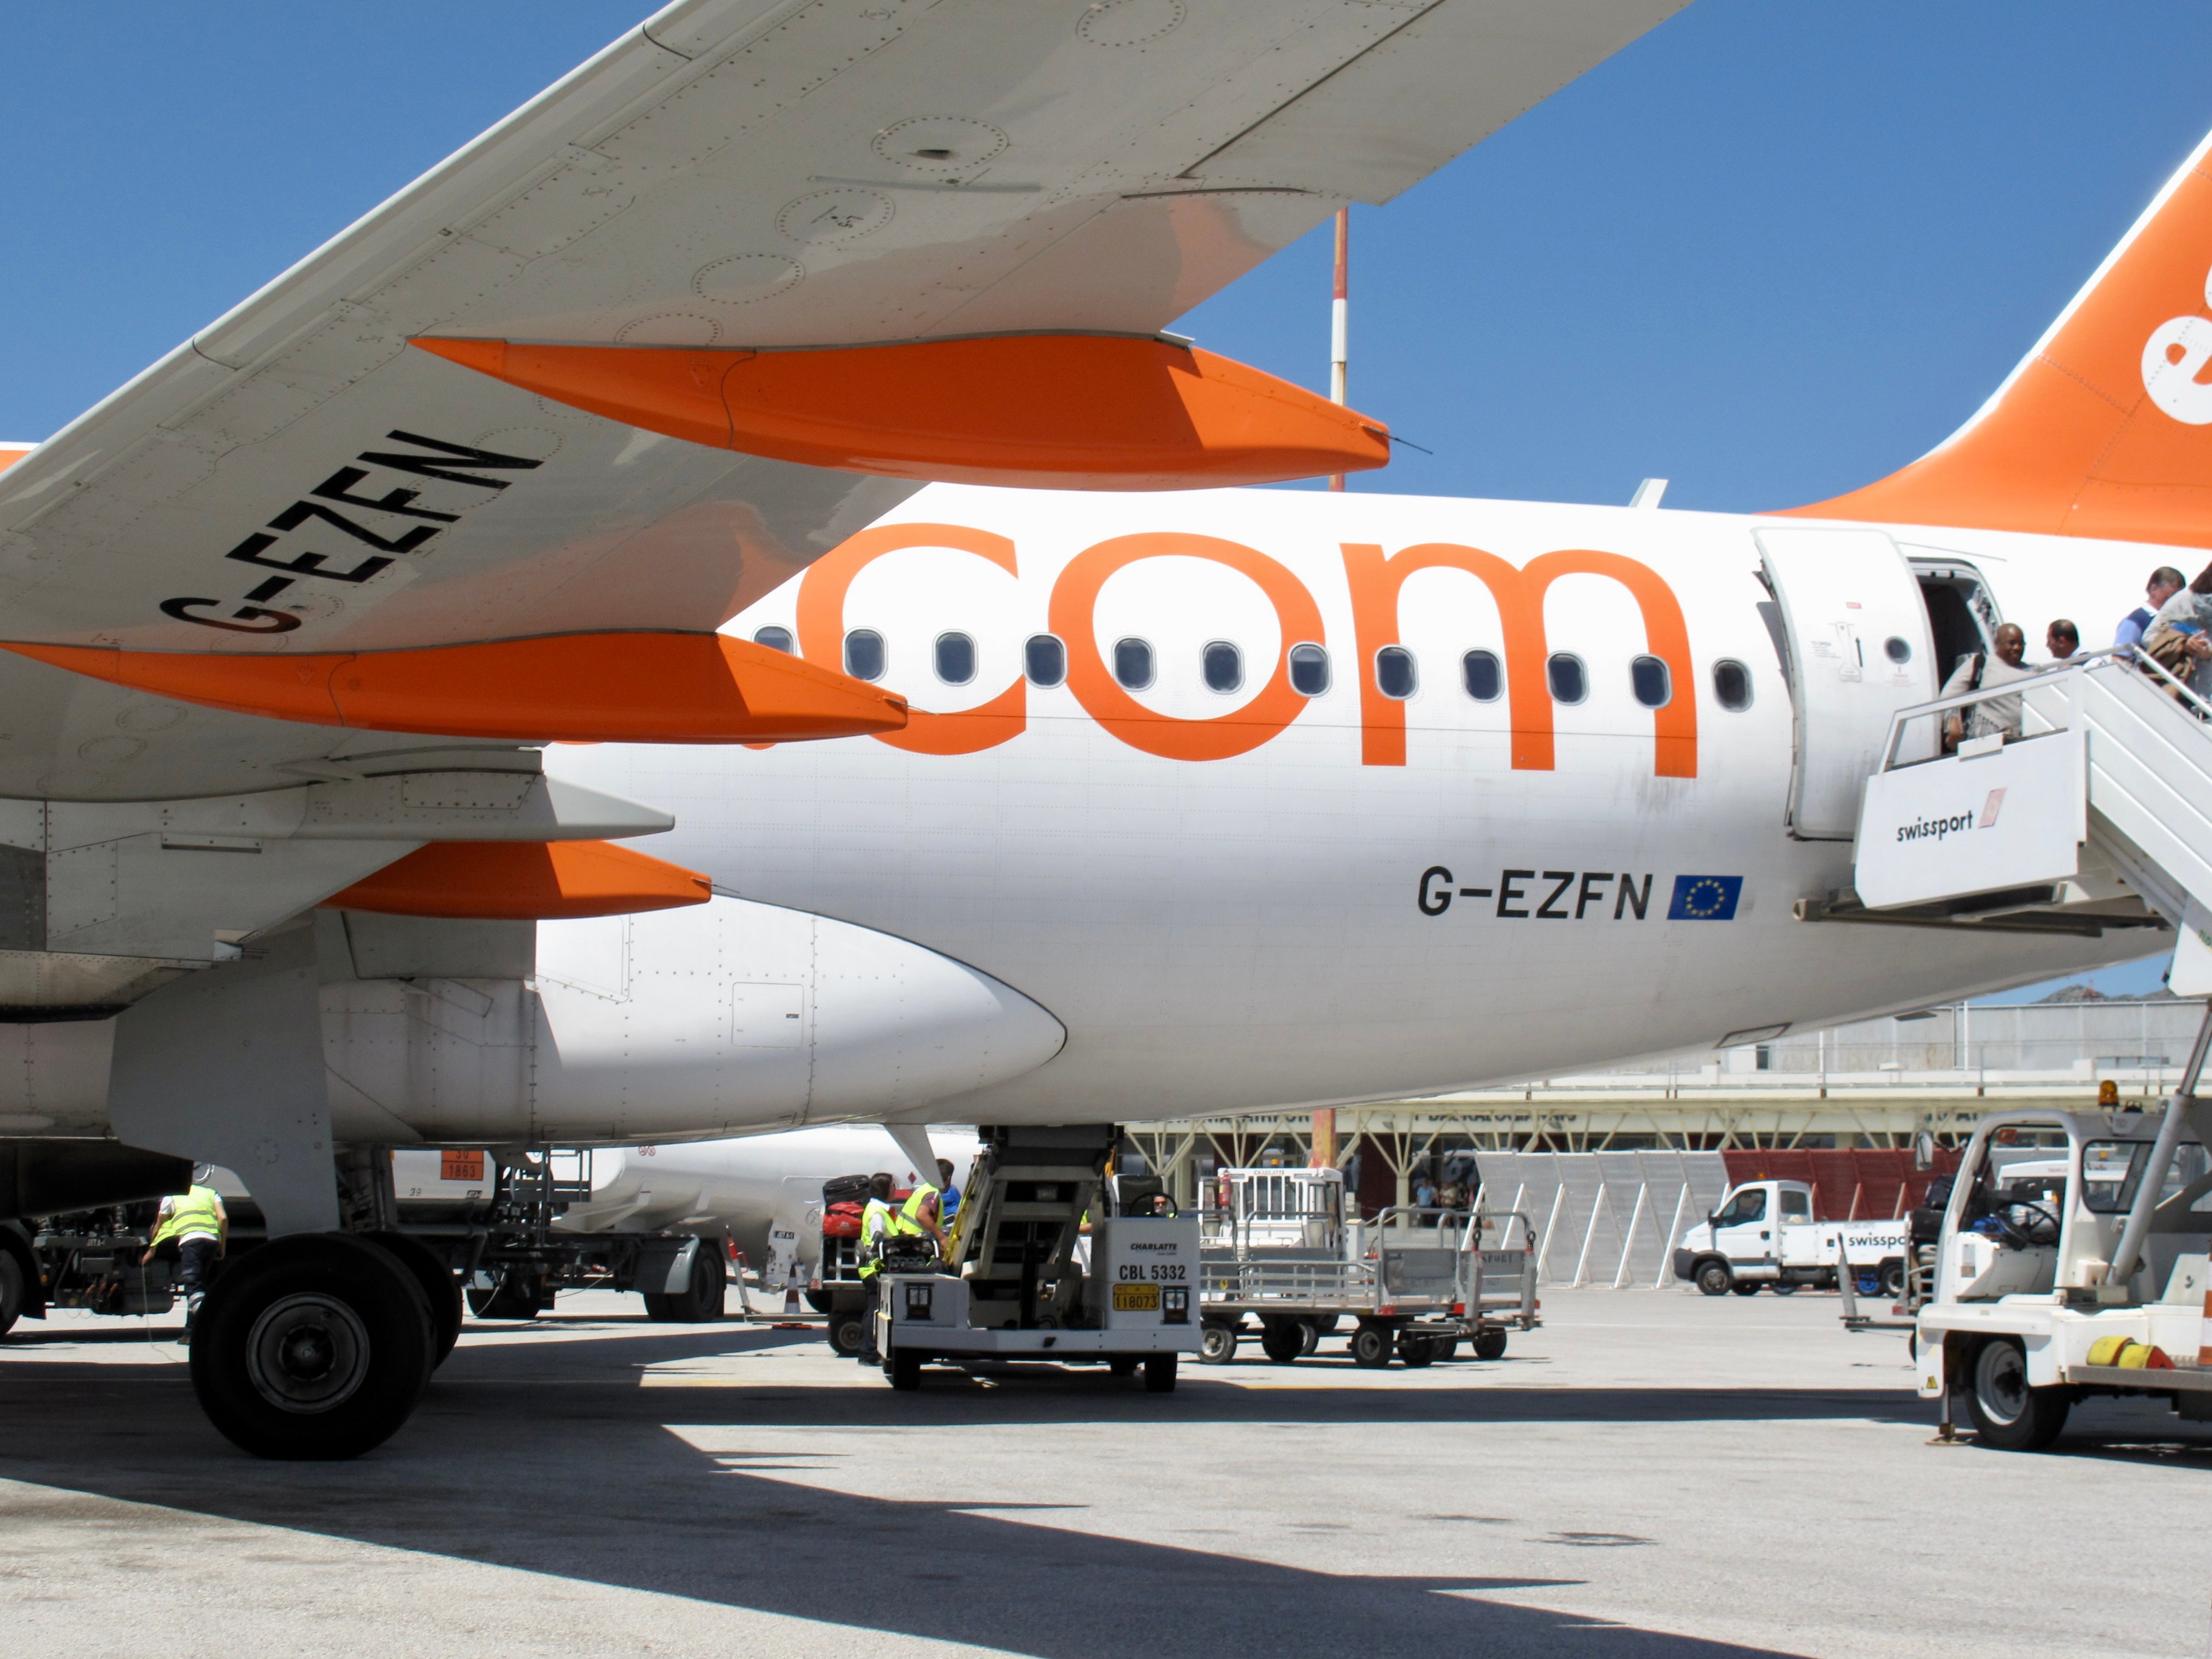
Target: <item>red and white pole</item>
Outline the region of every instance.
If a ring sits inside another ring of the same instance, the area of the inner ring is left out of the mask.
[[[1348,206],[1340,210],[1335,218],[1331,340],[1330,398],[1340,407],[1347,402],[1348,319],[1348,246],[1349,217]],[[1346,489],[1345,475],[1338,474],[1330,476],[1329,489],[1339,493]]]

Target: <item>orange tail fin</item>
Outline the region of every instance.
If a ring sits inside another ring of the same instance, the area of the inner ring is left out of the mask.
[[[1889,477],[1832,500],[1791,510],[1793,515],[2005,530],[2193,546],[2212,546],[2212,137],[2205,139],[2031,351],[1972,419],[1932,452]]]

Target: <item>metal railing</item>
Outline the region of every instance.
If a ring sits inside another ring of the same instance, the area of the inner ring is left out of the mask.
[[[2004,683],[1901,708],[1893,713],[1878,770],[1886,773],[1943,758],[1938,727],[1936,753],[1901,763],[1897,757],[1908,726],[1917,720],[1934,719],[2001,698],[2021,697],[2023,723],[2029,711],[2023,694],[2039,689],[2056,686],[2106,663],[2140,674],[2156,684],[2201,720],[2212,720],[2212,703],[2140,649],[2130,647],[2089,650],[2039,672]],[[2069,725],[2046,725],[2045,729],[2005,738],[2007,742],[2023,741],[2069,729]],[[2050,712],[2040,708],[2033,711],[2039,720],[2050,721]]]

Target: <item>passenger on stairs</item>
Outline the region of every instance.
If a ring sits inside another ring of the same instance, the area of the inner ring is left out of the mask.
[[[2196,690],[2202,664],[2212,655],[2212,566],[2209,566],[2191,583],[2170,595],[2144,630],[2140,650],[2175,678]]]
[[[2081,648],[2079,629],[2069,619],[2060,618],[2053,621],[2048,627],[2046,634],[2046,648],[2054,664],[2063,663],[2079,654]]]
[[[1994,652],[1972,653],[1961,661],[1940,694],[1946,697],[1996,687],[2029,677],[2033,672],[2021,665],[2025,652],[2025,633],[2014,623],[2000,624],[1993,636]],[[1955,750],[1963,738],[1976,738],[1999,733],[2017,739],[2022,731],[2021,698],[2016,694],[1991,697],[1944,716],[1943,747],[1946,754]]]
[[[2114,649],[2124,650],[2140,645],[2145,632],[2160,608],[2187,585],[2187,580],[2177,568],[2161,566],[2152,573],[2146,589],[2147,605],[2132,611],[2120,622],[2114,641]]]

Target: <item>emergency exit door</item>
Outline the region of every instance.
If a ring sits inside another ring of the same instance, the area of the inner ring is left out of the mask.
[[[1936,696],[1932,630],[1915,575],[1889,535],[1875,530],[1786,527],[1757,531],[1765,570],[1781,611],[1790,660],[1796,747],[1789,815],[1790,834],[1805,840],[1849,840],[1854,836],[1865,780],[1879,764],[1893,711]]]

